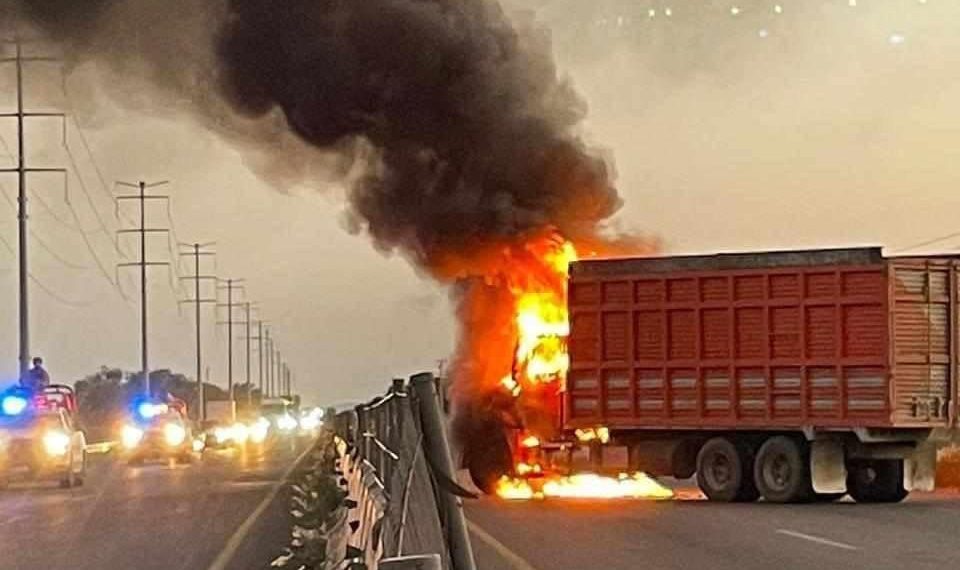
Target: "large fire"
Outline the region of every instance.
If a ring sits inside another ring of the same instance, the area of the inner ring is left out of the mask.
[[[559,278],[545,289],[535,291],[514,286],[511,292],[516,296],[516,313],[517,343],[514,368],[511,378],[518,381],[522,390],[524,383],[536,384],[553,382],[565,376],[570,364],[566,341],[570,331],[566,302],[566,277],[570,262],[577,260],[576,252],[571,242],[563,242],[544,253],[544,262]]]
[[[577,259],[577,251],[571,242],[552,236],[527,245],[542,268],[534,273],[546,272],[546,276],[510,285],[510,291],[514,298],[515,323],[517,340],[512,371],[501,380],[501,387],[516,399],[521,409],[543,410],[551,407],[543,402],[524,402],[523,399],[554,399],[562,389],[570,364],[567,344],[570,328],[567,306],[567,277],[570,263]],[[527,432],[519,439],[514,462],[514,477],[504,475],[497,484],[496,491],[501,498],[516,500],[552,497],[615,498],[670,498],[673,493],[643,473],[622,474],[618,477],[608,477],[590,473],[564,475],[548,472],[538,459],[543,434]],[[592,439],[576,434],[581,441],[595,440],[604,444],[610,439],[606,427],[590,431]]]

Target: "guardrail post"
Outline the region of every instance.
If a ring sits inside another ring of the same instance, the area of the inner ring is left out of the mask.
[[[357,420],[357,440],[356,444],[359,448],[363,458],[369,458],[369,439],[364,435],[367,431],[367,411],[364,405],[356,405],[355,409]]]
[[[450,450],[445,424],[442,416],[433,373],[426,372],[415,375],[411,378],[411,385],[417,397],[420,418],[423,431],[424,452],[430,459],[431,463],[450,479],[454,481],[454,464]],[[454,570],[476,570],[476,567],[460,498],[446,492],[438,492],[437,497],[443,520],[447,526],[446,531],[451,560]]]
[[[404,379],[393,379],[390,390],[391,394],[391,400],[388,405],[388,422],[387,422],[389,433],[387,441],[387,445],[394,451],[399,452],[403,447],[403,435],[400,420],[401,409],[402,404],[401,400],[404,387]],[[389,487],[393,474],[398,470],[398,464],[390,460],[386,483]]]

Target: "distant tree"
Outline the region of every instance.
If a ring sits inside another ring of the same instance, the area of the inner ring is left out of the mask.
[[[99,370],[75,382],[81,424],[89,430],[100,431],[106,433],[117,428],[127,417],[130,412],[132,403],[145,392],[142,372],[127,373],[116,367],[101,366]],[[163,399],[169,395],[186,402],[189,415],[196,419],[199,406],[197,385],[194,379],[167,369],[150,371],[150,390],[153,397]],[[251,388],[251,398],[255,406],[259,404],[260,394],[257,389],[238,383],[235,387],[235,396],[241,411],[246,407],[247,390]],[[205,396],[208,401],[225,400],[229,397],[228,390],[205,382],[204,387]]]

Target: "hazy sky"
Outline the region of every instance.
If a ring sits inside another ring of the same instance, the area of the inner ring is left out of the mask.
[[[511,0],[508,7],[551,28],[561,71],[569,74],[590,107],[586,138],[613,153],[626,203],[616,221],[622,227],[661,235],[668,252],[701,252],[879,243],[894,249],[960,230],[955,214],[960,198],[954,190],[960,173],[960,36],[960,4],[943,0],[828,0],[731,2],[604,0]],[[246,279],[247,292],[275,328],[281,351],[297,374],[300,390],[315,403],[366,398],[384,389],[390,377],[432,368],[452,350],[455,330],[445,292],[416,274],[402,258],[379,255],[364,238],[344,231],[340,190],[326,182],[283,195],[251,175],[237,151],[182,119],[157,119],[115,109],[81,118],[104,180],[171,180],[172,215],[180,241],[217,241],[217,274]],[[125,206],[120,221],[72,122],[66,140],[91,199],[71,173],[67,198],[57,177],[34,177],[32,268],[36,280],[59,298],[33,287],[33,348],[46,358],[54,378],[73,380],[105,363],[134,370],[139,364],[138,291],[133,270],[121,270],[120,287],[132,301],[126,303],[111,282],[119,256],[91,208],[92,202],[111,233],[137,212]],[[163,268],[151,269],[151,365],[194,373],[192,310],[178,314],[173,284]],[[0,375],[13,380],[16,367],[16,260],[0,246],[0,288],[9,291],[0,314]],[[32,165],[73,167],[56,122],[35,122],[28,134]],[[213,309],[204,308],[204,344],[214,382],[226,383],[226,328],[215,331]],[[0,199],[0,236],[16,246],[15,211]],[[33,90],[58,81],[52,69],[33,69]],[[165,238],[154,237],[150,250],[157,261],[171,259]],[[12,103],[12,76],[6,68],[1,76],[5,109]],[[168,224],[166,210],[157,204],[149,211],[152,225]],[[237,341],[236,378],[244,379],[243,342]],[[6,121],[0,134],[15,151],[15,130]],[[7,196],[16,190],[15,177],[0,177]],[[132,257],[136,241],[125,236],[120,249]],[[936,244],[937,250],[954,251],[959,239]],[[10,167],[5,148],[0,142],[0,167]]]

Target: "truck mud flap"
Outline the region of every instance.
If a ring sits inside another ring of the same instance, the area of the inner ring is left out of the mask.
[[[821,494],[843,493],[847,491],[846,485],[847,473],[844,454],[844,449],[840,442],[825,440],[811,442],[810,464],[811,472],[811,479],[814,491]]]
[[[932,442],[925,442],[917,446],[912,454],[904,460],[904,488],[910,491],[933,491],[935,487],[936,469],[936,444]]]

